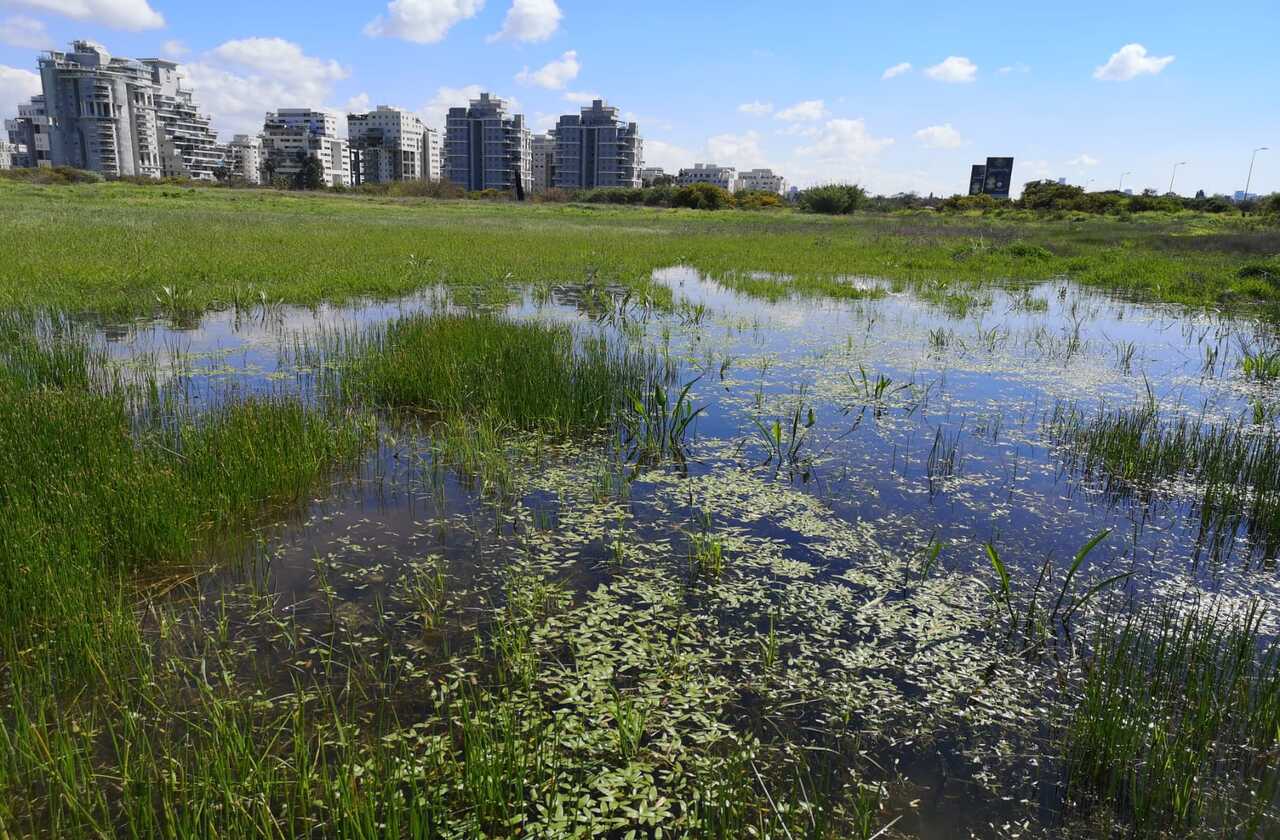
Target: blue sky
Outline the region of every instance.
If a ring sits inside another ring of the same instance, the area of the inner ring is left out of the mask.
[[[855,179],[877,192],[908,190],[948,194],[966,189],[969,164],[994,154],[1016,156],[1015,182],[1059,176],[1093,188],[1125,186],[1167,188],[1174,163],[1185,161],[1175,185],[1179,192],[1228,192],[1243,188],[1251,150],[1264,145],[1254,177],[1254,191],[1280,191],[1280,7],[1275,0],[1243,0],[1214,4],[1169,0],[986,3],[666,0],[622,3],[594,0],[314,0],[304,3],[168,0],[0,0],[0,114],[32,91],[37,51],[87,36],[119,55],[170,57],[182,62],[199,101],[224,135],[259,128],[263,112],[276,107],[309,106],[343,110],[382,103],[411,108],[438,125],[443,109],[482,89],[513,99],[535,128],[545,128],[590,94],[602,96],[641,124],[649,163],[672,168],[702,160],[745,168],[770,165],[798,183]]]

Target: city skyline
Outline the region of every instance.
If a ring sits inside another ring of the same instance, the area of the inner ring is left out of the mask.
[[[673,172],[701,161],[747,169],[770,167],[800,185],[832,180],[856,180],[875,192],[964,193],[969,163],[995,153],[1017,157],[1014,194],[1029,180],[1061,178],[1092,189],[1115,189],[1123,172],[1126,187],[1165,189],[1174,163],[1191,161],[1178,172],[1177,191],[1232,194],[1244,187],[1250,152],[1258,146],[1280,147],[1280,118],[1252,104],[1274,98],[1277,59],[1268,56],[1263,31],[1244,22],[1268,14],[1262,3],[1245,3],[1230,16],[1206,18],[1187,7],[1138,3],[1121,10],[1085,2],[1072,16],[1091,10],[1098,25],[1088,35],[1054,36],[1071,30],[1064,14],[994,3],[961,14],[940,5],[920,20],[891,17],[888,4],[817,4],[781,15],[751,4],[719,12],[668,7],[662,21],[637,20],[625,42],[609,35],[624,24],[617,13],[568,0],[402,0],[359,7],[319,4],[323,27],[269,9],[224,2],[217,10],[157,0],[0,0],[0,113],[9,118],[33,91],[37,53],[81,37],[101,42],[114,54],[174,60],[223,140],[260,130],[264,111],[279,108],[324,108],[342,116],[388,104],[411,110],[442,131],[447,108],[464,105],[484,90],[507,100],[537,134],[598,98],[621,108],[622,119],[642,124],[645,164]],[[1280,166],[1261,154],[1249,190],[1265,194],[1280,188]],[[769,43],[806,43],[804,56],[786,54]]]

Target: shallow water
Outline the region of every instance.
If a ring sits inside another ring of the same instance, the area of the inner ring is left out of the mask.
[[[544,301],[526,296],[508,309],[514,317],[568,320],[665,353],[701,408],[685,463],[625,474],[602,443],[527,448],[513,490],[498,495],[435,462],[429,440],[392,424],[356,476],[341,475],[294,519],[264,529],[252,549],[221,550],[195,588],[178,587],[173,596],[198,603],[195,625],[225,621],[230,597],[241,674],[282,690],[296,674],[314,674],[342,637],[344,655],[375,662],[385,696],[407,716],[430,714],[416,699],[483,635],[517,575],[553,581],[567,592],[572,607],[543,631],[549,651],[598,639],[608,649],[677,615],[706,653],[693,672],[725,696],[700,695],[698,712],[765,739],[830,750],[835,730],[869,732],[859,771],[889,785],[889,811],[903,831],[932,838],[1058,823],[1061,798],[1040,707],[1052,703],[1040,665],[993,658],[984,543],[994,543],[1023,586],[1050,556],[1060,570],[1091,535],[1111,529],[1084,569],[1089,581],[1132,571],[1119,597],[1167,601],[1280,595],[1267,551],[1239,534],[1206,544],[1187,488],[1170,487],[1150,499],[1117,498],[1067,471],[1043,428],[1056,403],[1076,403],[1086,414],[1150,401],[1215,421],[1252,418],[1254,401],[1275,405],[1280,395],[1239,373],[1241,349],[1277,339],[1253,323],[1116,300],[1058,281],[1023,290],[981,290],[979,303],[962,307],[919,289],[845,303],[797,299],[771,304],[746,297],[677,267],[656,277],[674,290],[678,310],[671,316],[566,288]],[[320,381],[297,346],[322,332],[360,329],[405,314],[451,307],[441,292],[396,302],[310,309],[275,307],[251,317],[216,312],[183,330],[159,321],[115,326],[100,333],[120,363],[158,364],[163,379],[202,405],[243,392],[300,392],[314,398]],[[689,545],[704,528],[722,540],[730,571],[712,583],[688,569]],[[782,464],[766,442],[775,422],[789,439],[794,417],[802,442]],[[934,539],[943,544],[936,575],[920,580],[919,563]],[[614,665],[644,683],[644,651],[629,651]],[[778,639],[778,661],[757,663],[764,634]],[[544,691],[558,691],[566,675],[545,664]],[[439,594],[423,583],[438,573],[448,583]],[[425,621],[424,590],[441,617]]]

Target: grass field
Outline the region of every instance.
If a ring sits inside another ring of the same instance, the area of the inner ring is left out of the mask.
[[[1015,212],[1006,217],[872,214],[834,219],[785,211],[696,211],[578,205],[530,205],[108,184],[51,187],[0,181],[0,308],[35,305],[121,314],[151,313],[193,314],[210,306],[252,305],[264,298],[304,304],[362,296],[392,297],[435,283],[477,287],[490,294],[504,287],[595,281],[628,284],[663,301],[665,291],[649,284],[655,268],[685,263],[750,293],[770,297],[795,292],[844,297],[859,293],[839,278],[856,274],[907,283],[977,283],[1030,281],[1063,276],[1139,298],[1204,305],[1260,306],[1274,314],[1280,306],[1280,282],[1271,271],[1280,250],[1280,229],[1237,217],[1198,215],[1042,219]],[[771,272],[787,278],[762,280],[758,272]]]

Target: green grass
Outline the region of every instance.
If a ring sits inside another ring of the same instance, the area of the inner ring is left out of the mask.
[[[1274,756],[1280,743],[1280,649],[1261,632],[1262,608],[1255,602],[1246,614],[1237,616],[1201,607],[1183,615],[1172,608],[1148,607],[1121,618],[1110,616],[1095,629],[1079,701],[1065,736],[1074,797],[1101,801],[1140,835],[1183,836],[1197,828],[1206,836],[1261,837],[1273,823],[1280,776]]]
[[[1200,305],[1280,306],[1280,287],[1270,275],[1247,271],[1258,255],[1280,251],[1280,233],[1246,220],[1189,215],[1127,219],[1044,220],[1025,213],[996,217],[870,214],[834,219],[791,212],[705,212],[605,206],[531,205],[106,184],[46,187],[0,180],[0,308],[35,304],[119,314],[195,310],[261,299],[306,303],[363,296],[394,297],[437,283],[489,289],[598,280],[623,283],[664,303],[669,293],[649,281],[654,269],[685,263],[752,294],[775,297],[791,294],[855,297],[868,294],[840,278],[859,275],[903,282],[984,284],[1041,280],[1062,275],[1125,295]]]

